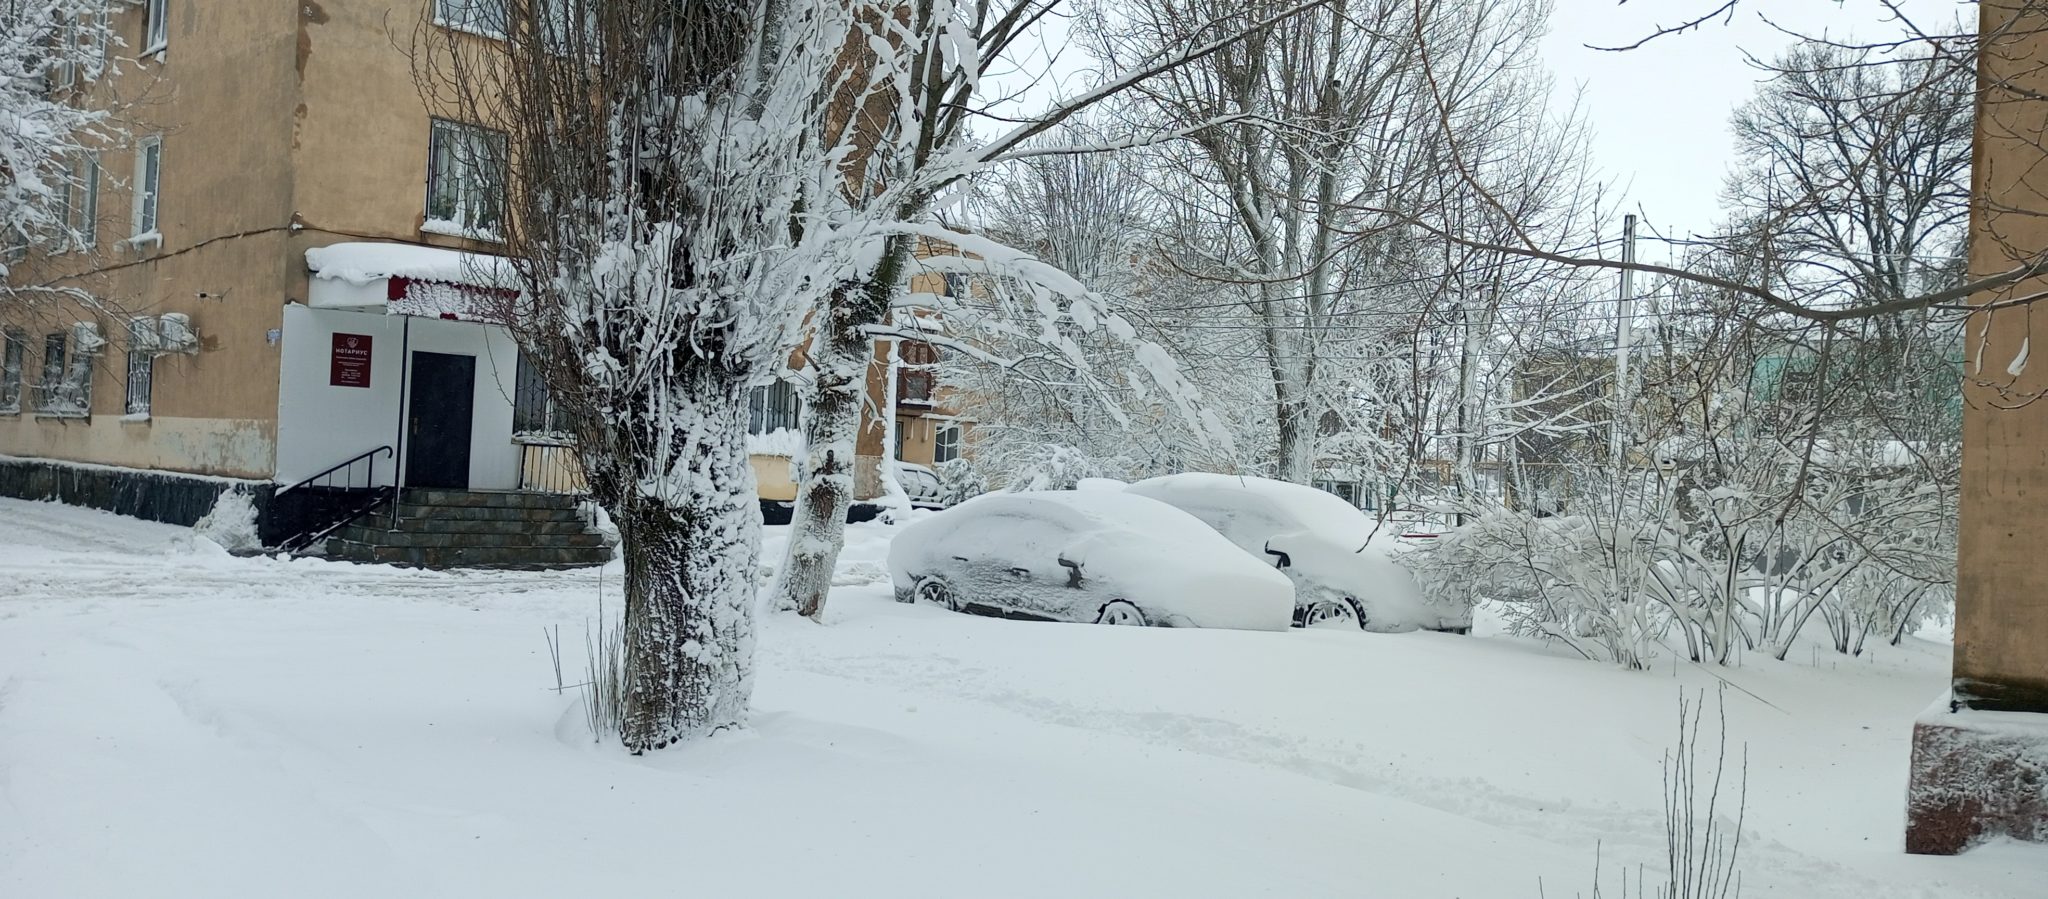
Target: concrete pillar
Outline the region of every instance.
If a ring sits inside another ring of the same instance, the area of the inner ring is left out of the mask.
[[[1908,803],[1907,851],[1949,855],[1991,834],[2048,843],[2048,356],[2022,366],[2014,360],[2032,355],[2031,337],[2042,336],[2048,353],[2048,305],[1986,310],[1971,315],[1966,344],[1959,560],[1952,692],[1916,723]],[[1987,0],[1981,7],[1978,118],[1974,157],[1969,269],[1971,278],[1989,277],[2048,258],[2048,9],[2038,0]],[[2048,278],[2039,277],[1971,297],[1980,308],[2048,291]]]

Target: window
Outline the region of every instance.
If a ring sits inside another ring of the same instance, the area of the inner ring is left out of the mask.
[[[430,159],[426,216],[427,222],[423,230],[496,241],[502,216],[506,143],[504,133],[443,120],[433,120],[430,138]]]
[[[753,388],[748,395],[748,432],[754,434],[765,434],[781,429],[795,430],[799,425],[800,402],[795,384],[785,381],[778,381],[772,384]]]
[[[935,464],[951,461],[960,457],[962,437],[962,426],[956,422],[947,422],[936,425],[934,436],[934,449],[933,460]]]
[[[90,249],[96,245],[96,237],[101,170],[97,154],[87,153],[75,159],[73,169],[73,180],[69,190],[77,192],[79,198],[77,203],[68,203],[69,225],[79,248]]]
[[[109,31],[100,15],[88,12],[69,22],[59,34],[60,41],[67,45],[63,47],[60,61],[55,64],[54,86],[61,88],[71,87],[82,78],[89,82],[97,80],[103,71]],[[84,52],[74,52],[73,47]]]
[[[517,435],[534,435],[565,436],[567,428],[552,401],[538,367],[532,363],[529,357],[522,353],[519,358],[515,379],[513,431]]]
[[[46,334],[41,377],[37,386],[37,399],[36,408],[38,412],[53,413],[65,411],[67,362],[66,353],[66,336],[59,332]]]
[[[14,414],[20,412],[24,365],[28,342],[28,335],[22,331],[10,330],[0,336],[0,414]]]
[[[62,332],[52,332],[45,336],[41,376],[36,388],[36,412],[49,415],[83,417],[89,415],[93,365],[99,348],[104,343],[93,323],[81,322],[74,325],[69,336]]]
[[[970,286],[969,277],[966,273],[956,272],[948,272],[944,274],[946,296],[954,297],[966,297],[970,295]]]
[[[932,404],[937,375],[930,368],[938,362],[937,350],[928,343],[907,341],[898,344],[898,353],[901,364],[899,374],[897,402],[927,405]]]
[[[596,0],[543,0],[544,8],[539,23],[543,44],[550,52],[559,55],[590,52],[594,48],[596,27]],[[575,21],[580,13],[581,23]]]
[[[144,54],[159,52],[167,47],[167,0],[144,0],[145,9],[143,49]]]
[[[159,344],[156,325],[153,319],[144,318],[130,322],[126,387],[125,414],[133,416],[146,416],[150,414],[153,383],[153,364]]]
[[[506,0],[434,0],[434,20],[436,25],[502,39],[508,32],[508,13]]]
[[[82,249],[94,247],[96,240],[97,207],[100,173],[96,154],[80,154],[68,163],[59,198],[58,220],[63,226],[54,231],[49,241],[53,252],[66,252],[75,247]]]
[[[133,222],[132,233],[135,238],[154,236],[158,233],[159,215],[159,183],[161,163],[161,136],[153,136],[143,140],[136,151]]]

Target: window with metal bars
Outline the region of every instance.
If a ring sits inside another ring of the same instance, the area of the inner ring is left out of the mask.
[[[124,412],[129,415],[149,415],[151,411],[154,360],[158,346],[156,327],[153,319],[142,319],[130,323],[130,329]]]
[[[796,429],[799,425],[801,403],[795,384],[785,381],[778,381],[772,384],[753,388],[748,394],[748,432],[754,434],[765,434],[780,429]]]
[[[17,330],[7,330],[0,338],[0,414],[20,413],[23,382],[23,371],[28,342],[28,334]]]

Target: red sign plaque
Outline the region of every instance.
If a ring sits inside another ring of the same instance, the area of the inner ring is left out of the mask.
[[[330,377],[330,386],[369,388],[371,383],[372,335],[333,333],[332,338]]]

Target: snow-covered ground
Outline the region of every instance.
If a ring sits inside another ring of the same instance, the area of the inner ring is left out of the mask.
[[[1954,859],[1903,856],[1901,811],[1910,721],[1943,687],[1948,647],[1920,641],[1851,661],[1822,652],[1714,671],[1683,665],[1633,675],[1480,630],[1478,635],[1163,630],[993,621],[891,602],[883,572],[888,527],[856,526],[825,627],[781,615],[764,622],[753,726],[690,747],[636,758],[587,738],[570,694],[558,695],[543,631],[560,626],[572,681],[599,591],[615,602],[617,570],[532,574],[431,573],[320,562],[231,558],[173,528],[67,507],[0,500],[0,897],[724,896],[1515,897],[1591,895],[1596,846],[1614,896],[1621,871],[1661,858],[1660,758],[1674,739],[1677,697],[1725,682],[1729,730],[1750,755],[1742,895],[1803,897],[2026,897],[2048,896],[2048,847],[1995,844]]]

